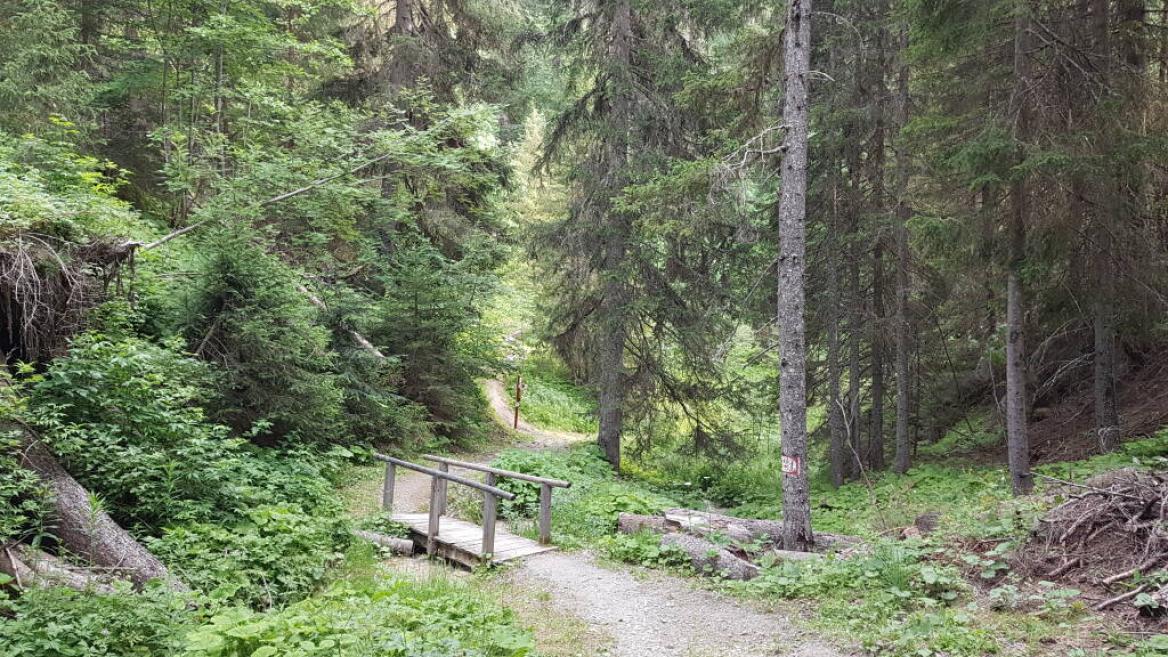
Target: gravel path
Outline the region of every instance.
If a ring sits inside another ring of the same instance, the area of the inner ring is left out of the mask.
[[[753,657],[776,656],[803,657],[840,657],[840,653],[793,627],[784,615],[753,610],[715,593],[695,589],[684,580],[656,573],[641,577],[600,567],[589,554],[550,552],[527,558],[510,576],[517,585],[540,588],[550,594],[550,603],[606,630],[615,639],[610,655],[617,657]]]

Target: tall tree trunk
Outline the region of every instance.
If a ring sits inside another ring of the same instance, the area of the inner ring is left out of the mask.
[[[619,471],[621,458],[621,439],[623,431],[623,408],[625,397],[624,351],[627,334],[629,295],[624,270],[631,227],[629,220],[623,213],[610,207],[607,216],[602,274],[605,278],[603,298],[599,311],[604,332],[598,353],[599,407],[599,425],[598,442],[612,467]],[[622,192],[629,159],[629,139],[632,123],[632,100],[633,86],[631,78],[632,16],[629,0],[619,0],[613,8],[610,53],[619,73],[611,81],[612,112],[615,135],[608,138],[606,160],[616,171],[610,172],[610,195],[613,199]]]
[[[848,328],[848,420],[844,459],[845,465],[844,472],[845,478],[856,478],[864,465],[859,461],[860,449],[861,382],[861,343],[864,332],[863,317],[863,301],[860,288],[860,263],[862,256],[859,247],[859,216],[860,210],[859,175],[854,177],[853,199],[857,202],[852,207],[852,228],[849,238],[849,270],[848,296],[849,309]]]
[[[846,457],[846,433],[843,403],[841,399],[841,352],[840,327],[842,320],[839,275],[840,264],[835,245],[831,245],[829,249],[827,277],[828,281],[827,357],[828,373],[828,425],[830,441],[829,453],[831,484],[838,488],[845,481]],[[837,189],[833,186],[833,209],[838,205]],[[833,220],[837,216],[833,210]]]
[[[1095,427],[1098,446],[1101,452],[1108,452],[1114,449],[1119,440],[1120,426],[1116,390],[1116,341],[1113,299],[1114,290],[1112,264],[1114,256],[1111,224],[1116,226],[1123,215],[1121,197],[1124,180],[1122,174],[1111,176],[1104,188],[1103,210],[1091,212],[1086,209],[1088,204],[1077,201],[1084,209],[1090,229],[1090,266],[1093,289],[1092,320],[1094,339],[1093,368]],[[1110,2],[1106,0],[1091,0],[1091,49],[1102,57],[1104,85],[1116,84],[1114,60],[1116,53],[1112,52],[1109,31]],[[1086,181],[1076,181],[1080,197],[1087,186]]]
[[[783,508],[783,548],[789,550],[809,551],[814,545],[811,523],[807,455],[806,407],[805,300],[805,231],[809,119],[809,83],[812,0],[792,0],[788,12],[784,41],[784,121],[787,126],[787,150],[783,158],[781,175],[782,185],[779,209],[779,240],[777,321],[780,335],[780,395]]]
[[[908,155],[902,136],[898,136],[895,147],[896,191],[896,215],[895,232],[897,259],[895,320],[896,350],[896,447],[894,470],[902,475],[910,468],[911,450],[909,430],[910,414],[910,372],[909,361],[911,348],[907,307],[910,283],[910,264],[907,223],[911,213],[907,197],[909,170]],[[907,124],[909,108],[909,69],[906,61],[908,44],[908,37],[906,29],[901,36],[899,69],[897,83],[896,121],[899,130]]]
[[[881,470],[885,467],[884,455],[884,326],[886,315],[883,298],[884,292],[884,272],[882,239],[878,231],[873,246],[873,306],[875,319],[872,327],[871,384],[871,392],[872,404],[871,408],[868,443],[866,451],[867,467],[871,470]]]
[[[884,470],[884,363],[886,322],[884,264],[884,222],[881,221],[874,231],[872,247],[873,272],[872,285],[872,299],[873,319],[871,334],[871,407],[868,442],[865,453],[868,469]],[[869,88],[874,100],[874,129],[868,150],[869,182],[876,209],[882,214],[888,205],[884,180],[886,161],[885,151],[886,145],[885,125],[887,108],[886,69],[890,61],[887,53],[888,33],[885,23],[889,11],[886,0],[876,2],[876,15],[872,18],[879,26],[876,32],[876,61],[869,69],[871,77]]]
[[[1033,480],[1029,473],[1030,460],[1027,430],[1027,400],[1024,340],[1025,312],[1023,293],[1022,273],[1025,262],[1025,223],[1027,208],[1027,185],[1024,175],[1018,174],[1012,184],[1009,228],[1009,259],[1007,289],[1007,331],[1006,416],[1008,461],[1014,495],[1026,495],[1032,490]],[[1017,151],[1017,162],[1023,162],[1025,155],[1023,145],[1029,136],[1028,103],[1024,98],[1029,86],[1028,46],[1029,16],[1023,13],[1016,18],[1014,53],[1015,87],[1011,104],[1015,121],[1015,137],[1019,144]]]

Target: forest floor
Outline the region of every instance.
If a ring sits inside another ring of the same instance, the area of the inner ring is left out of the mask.
[[[534,631],[541,654],[550,657],[609,655],[616,657],[710,657],[729,654],[745,657],[837,657],[842,654],[802,629],[791,617],[699,588],[685,579],[634,567],[602,565],[590,551],[556,551],[533,556],[481,580],[480,586],[510,608]],[[407,470],[399,474],[395,488],[395,510],[402,512],[425,511],[429,496],[429,477]],[[593,439],[588,435],[544,430],[521,421],[518,432],[524,440],[517,447],[534,450],[556,450]],[[395,573],[418,577],[467,577],[421,558],[390,558],[383,565]],[[492,379],[483,384],[496,420],[508,428],[513,424],[512,407],[501,382]],[[377,471],[372,470],[359,495],[350,494],[349,499],[375,502],[378,497]],[[488,449],[456,456],[462,460],[489,463],[496,451]],[[356,513],[372,511],[367,505],[359,504]]]

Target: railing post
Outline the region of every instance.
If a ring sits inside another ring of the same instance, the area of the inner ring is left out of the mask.
[[[481,552],[484,558],[492,558],[494,550],[495,530],[497,515],[497,500],[492,493],[484,491],[483,508],[483,530]],[[496,475],[487,472],[485,479],[485,483],[490,486],[496,486]]]
[[[439,515],[446,515],[448,504],[448,483],[446,480],[442,480],[439,502],[438,503]],[[445,463],[441,463],[438,468],[441,472],[448,473],[449,471],[449,465]]]
[[[432,477],[431,488],[429,519],[427,538],[427,554],[431,557],[435,555],[437,546],[437,539],[440,529],[440,519],[441,515],[438,505],[442,487],[442,480],[437,477]]]
[[[541,484],[540,499],[539,528],[539,540],[540,544],[547,545],[551,543],[551,510],[552,488],[549,484]]]
[[[383,486],[382,509],[388,513],[392,513],[394,496],[395,480],[395,464],[386,461],[385,480]]]

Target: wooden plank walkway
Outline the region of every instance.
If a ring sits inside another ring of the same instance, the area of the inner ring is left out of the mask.
[[[436,542],[438,555],[472,568],[488,561],[482,553],[482,527],[469,522],[449,517],[442,517]],[[493,562],[503,562],[557,549],[553,546],[540,544],[532,540],[512,534],[498,526],[495,537]],[[392,519],[410,527],[412,540],[423,550],[426,546],[429,521],[429,513],[394,513]]]

